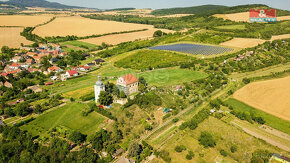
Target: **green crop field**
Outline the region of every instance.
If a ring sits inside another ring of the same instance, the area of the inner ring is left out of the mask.
[[[230,99],[229,99],[225,102],[230,106],[231,106],[235,109],[236,109],[240,111],[247,112],[253,112],[258,116],[260,116],[264,118],[266,122],[267,125],[272,127],[285,133],[290,134],[290,123],[287,121],[279,118],[272,115],[259,110],[252,107],[237,100],[232,98]]]
[[[204,78],[207,77],[207,74],[202,72],[193,71],[184,69],[162,69],[160,70],[156,70],[137,74],[138,77],[142,76],[146,79],[147,83],[158,86],[162,86],[178,84],[182,84],[185,82],[191,81]]]
[[[26,130],[33,135],[43,135],[52,128],[58,126],[62,126],[66,127],[70,129],[79,131],[85,134],[92,134],[99,130],[105,119],[103,116],[95,112],[90,113],[87,117],[84,117],[80,114],[87,108],[86,104],[75,103],[71,103],[52,111],[43,114],[33,121],[21,127],[22,129]]]
[[[242,30],[246,29],[245,25],[243,24],[239,25],[228,25],[215,27],[218,29],[234,30]]]
[[[67,41],[60,44],[63,46],[69,45],[72,46],[77,47],[85,49],[93,49],[99,46],[92,44],[84,42],[78,41]],[[70,48],[69,46],[68,48]]]
[[[115,62],[115,66],[117,67],[130,68],[139,70],[143,69],[148,70],[146,69],[160,68],[171,67],[180,65],[181,63],[188,62],[196,60],[194,57],[192,57],[185,55],[179,54],[174,52],[155,50],[140,50],[142,51],[138,51],[134,54]]]

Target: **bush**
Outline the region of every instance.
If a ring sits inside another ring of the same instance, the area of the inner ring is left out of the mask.
[[[198,140],[201,145],[202,145],[206,148],[210,147],[214,147],[216,145],[216,141],[214,140],[212,136],[209,132],[208,132],[205,131],[201,132],[201,134]]]
[[[237,147],[235,146],[231,146],[230,150],[233,154],[234,153],[237,151]]]
[[[190,150],[186,156],[186,159],[189,160],[190,160],[194,157],[194,153],[191,151]]]
[[[224,150],[220,150],[220,154],[225,157],[228,155],[226,151]]]
[[[184,145],[180,145],[175,147],[175,151],[180,153],[181,152],[184,150],[186,150],[186,147]]]
[[[86,139],[86,135],[83,134],[77,131],[73,131],[69,136],[69,138],[68,139],[75,143],[79,144],[85,141]]]
[[[246,84],[249,84],[250,83],[250,79],[246,78],[243,78],[242,82]]]

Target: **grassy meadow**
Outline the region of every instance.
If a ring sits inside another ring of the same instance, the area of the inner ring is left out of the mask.
[[[63,126],[70,129],[79,131],[85,134],[89,135],[94,133],[100,129],[102,125],[106,118],[99,114],[95,112],[90,113],[87,117],[82,116],[82,111],[86,110],[87,105],[86,104],[76,103],[70,103],[58,109],[43,114],[33,121],[21,127],[24,130],[26,130],[33,135],[45,135],[47,131],[48,131],[52,128],[58,126]]]
[[[250,162],[251,157],[251,153],[258,149],[263,149],[268,150],[272,152],[276,152],[281,153],[282,151],[277,148],[270,145],[243,132],[239,129],[231,125],[210,116],[209,118],[200,124],[199,123],[199,127],[194,130],[187,129],[182,131],[176,131],[174,127],[158,137],[158,138],[149,142],[153,147],[168,151],[171,158],[171,162],[235,162]],[[211,133],[216,141],[216,145],[215,148],[205,148],[199,144],[198,139],[199,136],[202,131],[207,131]],[[184,145],[186,148],[186,150],[180,153],[176,152],[174,148],[178,145]],[[189,151],[193,151],[195,155],[193,159],[189,161],[185,158]],[[228,156],[225,157],[220,154],[219,150],[224,150],[227,152]],[[237,151],[233,153],[229,150],[233,146],[237,146]]]
[[[158,70],[150,71],[146,72],[137,74],[138,78],[139,76],[143,76],[147,82],[147,83],[158,86],[165,86],[178,84],[182,84],[182,83],[191,81],[199,79],[206,78],[207,76],[207,74],[202,72],[193,71],[184,69],[162,69]]]
[[[249,112],[253,112],[258,116],[260,116],[264,118],[266,122],[266,126],[267,125],[283,132],[290,134],[290,123],[287,121],[279,118],[272,115],[259,110],[254,108],[235,99],[231,98],[226,101],[226,103],[230,106],[231,106],[235,109],[240,110],[238,111]]]

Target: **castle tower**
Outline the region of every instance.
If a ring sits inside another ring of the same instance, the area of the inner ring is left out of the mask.
[[[98,80],[94,86],[95,94],[95,101],[97,104],[99,97],[101,91],[105,91],[105,87],[102,81],[101,82],[101,78],[102,77],[98,76]]]

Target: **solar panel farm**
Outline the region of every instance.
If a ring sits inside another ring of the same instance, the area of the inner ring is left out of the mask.
[[[290,104],[289,100],[290,80],[290,23],[288,10],[276,9],[279,22],[252,23],[248,21],[250,9],[263,9],[267,13],[270,6],[257,4],[236,6],[206,5],[193,7],[160,9],[143,9],[125,8],[109,9],[77,8],[41,0],[11,0],[6,2],[0,2],[0,67],[0,162],[108,162],[173,163],[186,162],[209,163],[213,162],[220,163],[250,162],[255,163],[273,163],[286,162],[290,156]],[[27,1],[31,4],[46,5],[51,7],[27,7],[19,5]],[[63,8],[50,8],[59,5]]]
[[[158,50],[164,50],[180,52],[192,54],[197,55],[209,55],[222,54],[224,53],[233,51],[235,49],[222,47],[205,45],[193,44],[175,44],[173,45],[168,45],[156,46],[149,49]]]

